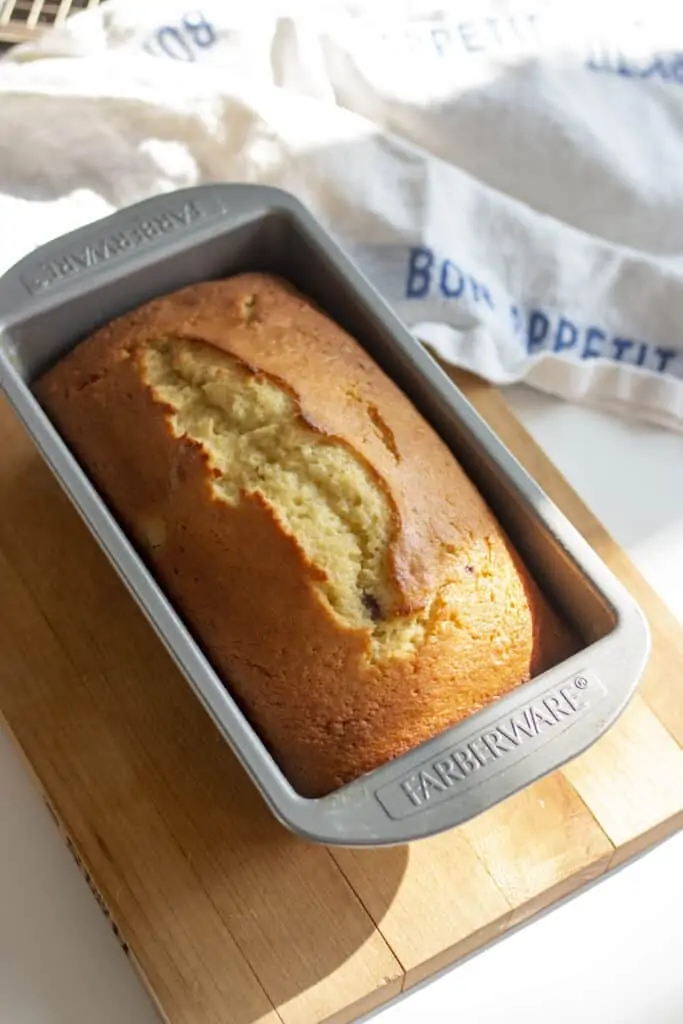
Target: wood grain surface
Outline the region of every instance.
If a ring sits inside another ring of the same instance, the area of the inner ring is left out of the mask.
[[[0,413],[0,713],[95,894],[163,1014],[171,1024],[311,1024],[350,1021],[453,962],[683,826],[683,629],[516,420],[497,392],[466,374],[457,374],[458,383],[507,444],[628,587],[648,615],[654,638],[653,655],[638,695],[611,731],[577,760],[458,829],[423,842],[387,850],[329,850],[294,838],[275,822],[5,404]]]

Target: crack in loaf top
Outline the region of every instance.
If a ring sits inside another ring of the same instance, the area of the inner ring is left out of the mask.
[[[157,299],[103,327],[113,347],[119,344],[128,352],[166,338],[209,344],[242,362],[251,372],[271,378],[294,397],[304,421],[322,434],[343,444],[360,457],[386,495],[392,510],[392,534],[387,567],[395,587],[392,615],[406,615],[424,608],[438,588],[458,576],[463,555],[474,540],[485,541],[492,535],[491,513],[447,447],[407,398],[352,337],[285,281],[267,274],[247,273],[225,280],[199,283]]]

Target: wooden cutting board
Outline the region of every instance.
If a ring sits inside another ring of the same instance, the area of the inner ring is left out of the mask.
[[[628,587],[648,615],[654,638],[654,653],[639,693],[612,731],[578,760],[457,830],[410,846],[383,850],[332,850],[299,841],[277,825],[7,408],[0,410],[0,710],[86,877],[166,1019],[173,1024],[310,1024],[324,1020],[349,1021],[470,952],[683,826],[683,629],[514,418],[498,393],[468,376],[456,379],[503,439]]]

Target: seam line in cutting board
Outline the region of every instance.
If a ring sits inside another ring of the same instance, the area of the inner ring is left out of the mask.
[[[601,823],[595,813],[578,790],[565,773],[561,767],[558,772],[569,787],[576,796],[578,800],[588,813],[609,844],[612,849],[608,862],[608,866],[619,846],[612,839],[605,828]],[[610,868],[607,867],[595,877],[598,878]]]
[[[364,902],[361,896],[348,877],[343,868],[336,859],[333,850],[325,845],[324,849],[351,894],[382,939],[392,955],[401,971],[402,979],[402,992],[407,972],[407,971],[398,954],[383,931],[380,923],[376,921],[374,916]]]
[[[639,686],[638,694],[641,698],[648,709],[671,738],[681,751],[683,751],[683,735],[679,738],[677,734],[673,732],[667,721],[661,717],[657,709],[648,697],[646,690]]]
[[[401,992],[405,991],[405,986],[408,975],[410,969],[405,966],[382,927],[382,922],[377,920],[365,903],[341,864],[337,861],[333,850],[326,846],[328,853],[347,884],[379,933],[399,965],[403,974]],[[496,919],[508,921],[516,908],[510,901],[466,835],[461,833],[460,838],[469,848],[473,857],[479,862],[495,888],[508,908],[506,912]],[[484,924],[477,931],[484,929],[488,925]],[[482,948],[486,948],[490,944],[486,942]],[[422,840],[423,843],[430,840]],[[407,844],[408,850],[411,844]]]
[[[673,740],[682,752],[683,750],[683,731],[680,738],[666,720],[662,718],[654,702],[654,694],[651,702],[644,674],[636,692],[661,726]],[[651,587],[644,577],[641,577],[640,582],[651,591],[651,596],[659,600],[657,593]],[[661,601],[664,609],[668,611],[668,607]],[[635,572],[639,574],[637,568],[633,566]],[[672,685],[680,685],[678,682]]]
[[[261,980],[249,954],[233,932],[230,924],[210,893],[202,886],[205,893],[211,905],[238,949],[240,953],[272,1008],[278,1020],[285,1024],[285,1020],[280,1013],[278,1007]],[[406,972],[365,906],[362,903],[354,889],[350,886],[341,868],[333,861],[334,865],[347,887],[365,915],[374,932],[378,933],[396,962],[401,974],[401,992],[405,980]],[[180,850],[183,851],[183,846],[176,837],[167,820],[166,815],[160,812],[162,818],[173,835]],[[229,875],[221,869],[220,863],[218,868],[221,875],[229,881]],[[331,852],[327,847],[321,846],[320,851],[327,853]],[[370,995],[379,988],[377,984],[375,988],[363,995]],[[333,1012],[340,1012],[345,1008]]]
[[[407,969],[403,963],[398,953],[393,947],[389,939],[385,934],[381,926],[363,900],[360,894],[351,881],[343,868],[336,859],[333,851],[329,847],[325,847],[326,852],[337,870],[338,870],[348,888],[371,922],[387,946],[398,965],[402,974],[401,991],[402,993],[407,973]]]
[[[631,863],[674,836],[683,831],[683,810],[645,830],[633,839],[616,848],[609,862],[605,875],[615,873],[625,866]],[[618,859],[621,851],[636,846],[635,850]],[[639,848],[642,841],[644,848]],[[668,826],[673,822],[673,827]]]

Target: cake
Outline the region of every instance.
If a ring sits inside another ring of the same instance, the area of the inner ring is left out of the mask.
[[[537,586],[494,515],[447,446],[398,387],[351,336],[284,280],[264,274],[249,273],[186,287],[121,316],[81,342],[39,379],[34,390],[44,409],[125,530],[216,671],[296,790],[308,797],[323,796],[445,730],[575,652],[577,640]]]

